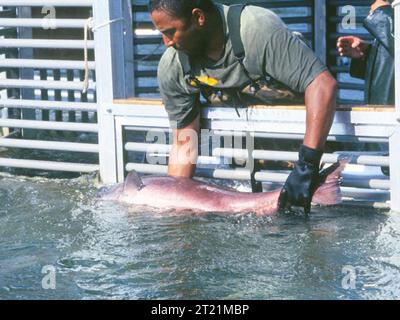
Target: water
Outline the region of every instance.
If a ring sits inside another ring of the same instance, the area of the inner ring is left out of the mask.
[[[164,215],[140,208],[132,208],[109,202],[100,202],[95,199],[96,191],[95,180],[89,176],[68,180],[16,177],[3,174],[0,179],[0,299],[317,299],[395,299],[400,297],[400,216],[381,211],[340,207],[315,209],[309,218],[299,215],[283,214],[269,218],[259,218],[251,215],[223,217],[211,214],[205,217]],[[48,265],[55,273],[55,289],[43,289],[43,278],[51,274]]]

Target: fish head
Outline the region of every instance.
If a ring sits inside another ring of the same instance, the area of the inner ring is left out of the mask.
[[[116,184],[118,185],[110,186],[105,186],[99,189],[98,194],[98,198],[102,199],[103,200],[119,200],[119,199],[123,193],[123,184]]]

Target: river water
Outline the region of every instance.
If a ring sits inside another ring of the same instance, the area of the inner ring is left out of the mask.
[[[145,208],[135,208],[96,199],[97,191],[96,180],[92,175],[71,179],[58,179],[18,177],[3,173],[0,177],[0,299],[396,299],[400,298],[400,216],[386,211],[345,207],[315,208],[309,217],[286,213],[267,218],[256,217],[252,215],[223,217],[218,215],[196,216],[175,216],[171,213],[154,212]]]

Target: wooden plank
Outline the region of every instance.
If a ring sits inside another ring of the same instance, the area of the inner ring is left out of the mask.
[[[161,100],[159,99],[143,99],[135,97],[131,97],[133,98],[123,99],[115,99],[113,102],[116,104],[124,104],[129,105],[133,104],[148,105],[158,105],[163,106],[163,104]]]
[[[341,105],[337,107],[337,111],[353,111],[376,112],[394,112],[396,108],[392,105]],[[163,106],[162,100],[158,99],[143,99],[141,98],[133,97],[126,99],[116,99],[113,101],[115,104],[130,105],[136,105],[134,104],[142,105]],[[269,105],[253,105],[248,108],[257,109],[274,109],[297,110],[301,110],[305,109],[305,105],[275,105],[273,106]]]
[[[347,105],[342,105],[337,108],[338,111],[357,111],[376,112],[393,112],[395,111],[393,105],[359,105],[355,106]],[[377,122],[379,122],[378,120],[377,118]]]

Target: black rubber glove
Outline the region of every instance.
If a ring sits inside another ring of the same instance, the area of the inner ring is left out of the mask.
[[[303,207],[306,214],[310,212],[312,197],[319,183],[319,166],[323,151],[310,148],[302,144],[299,151],[299,159],[295,164],[294,168],[288,178],[281,192],[278,202],[279,209],[284,209],[290,207],[291,205]]]

